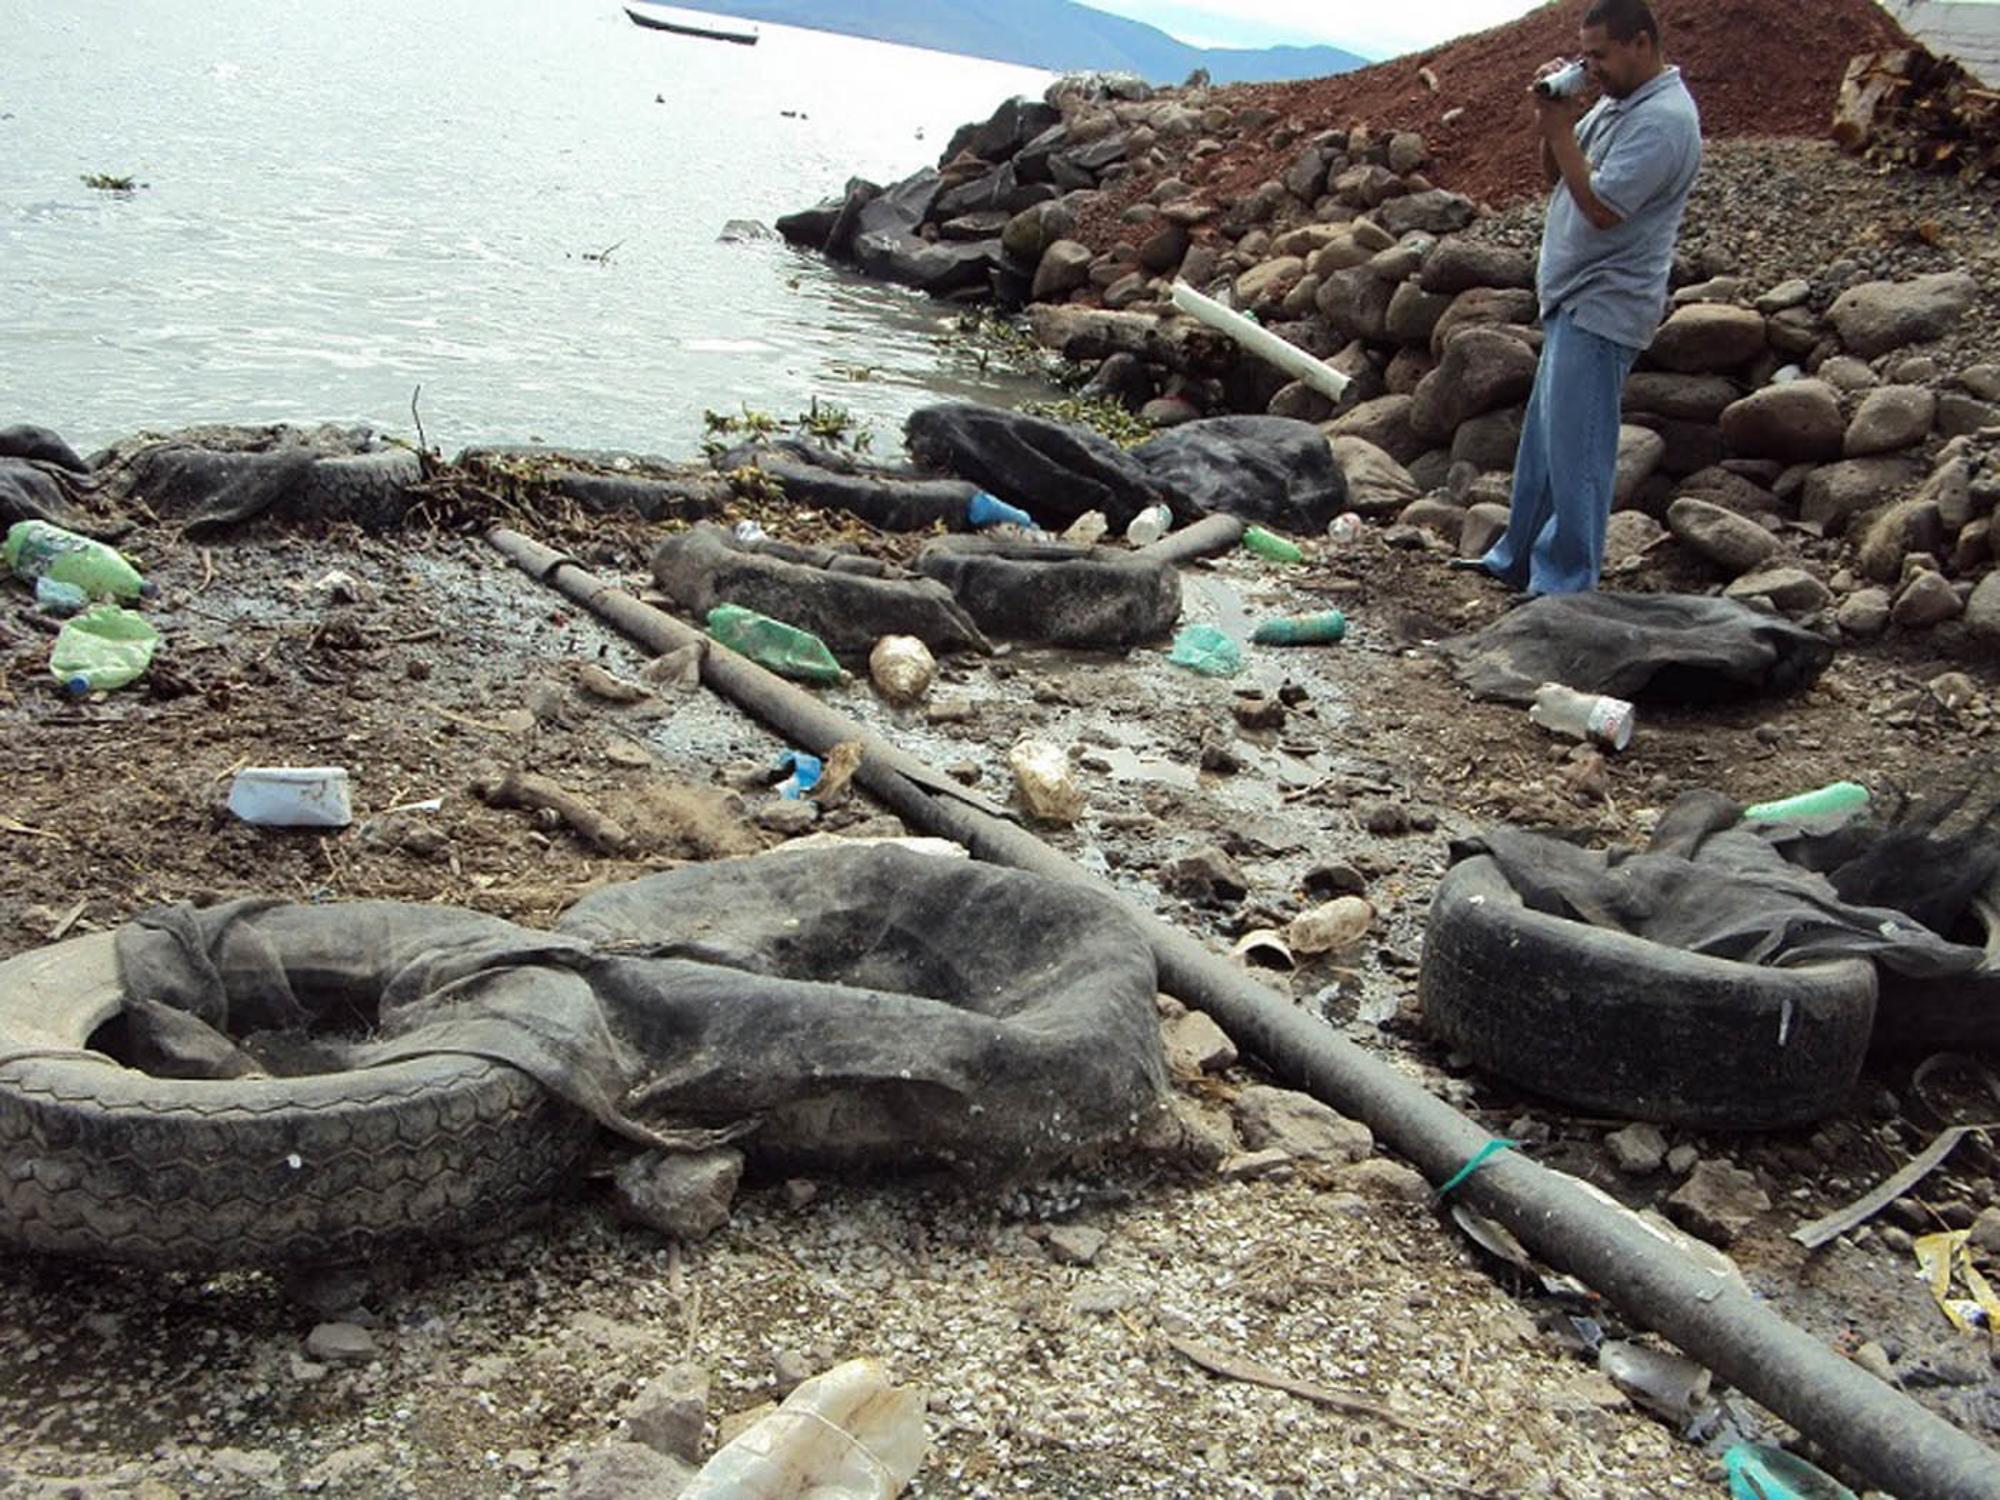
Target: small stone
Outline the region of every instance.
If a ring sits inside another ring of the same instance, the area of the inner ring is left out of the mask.
[[[781,1191],[787,1207],[795,1211],[801,1210],[813,1203],[819,1195],[820,1190],[817,1184],[808,1179],[792,1178],[783,1183]]]
[[[1240,1153],[1227,1157],[1217,1169],[1217,1176],[1230,1181],[1249,1181],[1269,1176],[1288,1175],[1295,1161],[1290,1153],[1280,1148],[1273,1147],[1257,1151]]]
[[[1213,1019],[1200,1011],[1189,1011],[1164,1023],[1163,1034],[1169,1066],[1176,1075],[1189,1077],[1226,1070],[1238,1061],[1238,1048]]]
[[[1407,833],[1410,829],[1410,816],[1407,809],[1397,802],[1376,802],[1362,809],[1361,818],[1365,831],[1378,836],[1393,836]]]
[[[1340,1164],[1368,1159],[1374,1148],[1373,1136],[1365,1124],[1348,1119],[1307,1094],[1266,1085],[1252,1085],[1238,1096],[1235,1109],[1237,1128],[1246,1146],[1253,1150],[1276,1146],[1301,1159]]]
[[[1892,605],[1891,618],[1899,627],[1920,629],[1955,618],[1964,611],[1964,602],[1950,583],[1939,573],[1923,569],[1913,576]]]
[[[639,1443],[618,1441],[591,1449],[569,1460],[569,1480],[564,1500],[655,1500],[680,1494],[694,1478],[694,1470],[680,1461]]]
[[[1968,1243],[1976,1248],[1984,1250],[1991,1254],[2000,1255],[2000,1207],[1987,1207],[1979,1213],[1970,1230]]]
[[[1180,1167],[1202,1172],[1212,1171],[1240,1149],[1232,1123],[1227,1113],[1176,1091],[1169,1095],[1163,1107],[1143,1120],[1134,1144],[1140,1149]]]
[[[369,1331],[355,1324],[346,1322],[321,1323],[313,1328],[306,1341],[307,1352],[314,1359],[328,1363],[368,1363],[376,1359],[380,1352],[377,1342]]]
[[[1226,852],[1215,846],[1208,846],[1166,863],[1159,868],[1159,880],[1163,889],[1172,894],[1195,900],[1240,901],[1248,894],[1249,882],[1241,868]]]
[[[1284,727],[1289,713],[1276,697],[1261,695],[1255,697],[1235,700],[1232,704],[1232,713],[1237,723],[1248,731],[1277,731]]]
[[[773,1389],[779,1398],[785,1397],[818,1372],[818,1362],[805,1352],[785,1348],[773,1355],[771,1364]]]
[[[1888,628],[1891,612],[1891,597],[1886,589],[1872,587],[1859,590],[1842,602],[1835,614],[1835,623],[1846,634],[1864,639],[1871,639],[1880,635]]]
[[[1376,1199],[1424,1205],[1432,1200],[1431,1188],[1423,1176],[1411,1168],[1385,1158],[1377,1157],[1356,1163],[1341,1170],[1335,1178],[1342,1189]]]
[[[803,799],[796,800],[782,799],[769,802],[757,810],[753,818],[757,826],[767,831],[790,837],[805,833],[813,827],[819,816],[818,803]]]
[[[676,1239],[693,1240],[705,1237],[726,1222],[745,1164],[741,1152],[723,1148],[687,1153],[645,1152],[622,1163],[612,1177],[617,1206],[628,1218]]]
[[[1908,1231],[1897,1225],[1878,1226],[1877,1233],[1885,1249],[1897,1256],[1908,1256],[1914,1252],[1914,1238]]]
[[[1670,1216],[1688,1230],[1716,1245],[1730,1244],[1761,1215],[1769,1211],[1772,1204],[1751,1173],[1722,1161],[1702,1160],[1682,1185],[1665,1201]]]
[[[1087,1279],[1080,1282],[1070,1295],[1069,1306],[1072,1312],[1087,1315],[1105,1315],[1127,1310],[1143,1302],[1142,1292],[1125,1283],[1103,1279]]]
[[[698,1365],[678,1363],[648,1382],[626,1407],[623,1416],[625,1435],[656,1451],[694,1464],[701,1461],[708,1415],[709,1373]]]
[[[1043,1245],[1051,1260],[1059,1264],[1082,1266],[1092,1264],[1108,1240],[1106,1232],[1090,1225],[1059,1225],[1050,1229]]]
[[[1646,1123],[1637,1123],[1607,1135],[1605,1142],[1614,1164],[1620,1172],[1635,1176],[1645,1175],[1658,1171],[1664,1163],[1668,1149],[1665,1137],[1656,1126]]]
[[[1853,1354],[1852,1362],[1886,1384],[1894,1387],[1900,1383],[1887,1353],[1879,1342],[1871,1340],[1861,1345]]]

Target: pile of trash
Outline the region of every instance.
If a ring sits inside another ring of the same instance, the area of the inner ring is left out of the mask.
[[[1882,163],[1953,174],[1969,185],[2000,175],[2000,94],[1985,87],[1956,62],[1914,47],[1863,54],[1853,59],[1843,80],[1833,126],[1833,137],[1849,151]]]

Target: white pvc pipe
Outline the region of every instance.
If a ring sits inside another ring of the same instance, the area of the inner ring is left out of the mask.
[[[1171,296],[1175,306],[1205,324],[1233,338],[1240,345],[1334,401],[1342,400],[1351,381],[1348,377],[1242,315],[1227,308],[1183,282],[1176,282]]]

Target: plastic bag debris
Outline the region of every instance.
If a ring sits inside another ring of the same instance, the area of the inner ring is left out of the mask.
[[[1854,1493],[1811,1464],[1779,1449],[1760,1444],[1740,1443],[1731,1447],[1722,1457],[1733,1500],[1858,1500]]]
[[[1242,669],[1243,659],[1240,647],[1218,628],[1207,625],[1189,625],[1177,634],[1169,658],[1172,663],[1189,668],[1203,675],[1220,677],[1233,676]]]
[[[683,1491],[683,1500],[805,1500],[893,1500],[902,1493],[923,1461],[928,1442],[924,1427],[925,1400],[917,1389],[892,1385],[881,1365],[866,1359],[850,1361],[803,1382],[778,1408],[716,1453]]]
[[[892,635],[881,638],[874,647],[869,658],[870,676],[879,694],[891,704],[910,704],[921,700],[928,692],[936,676],[936,659],[923,641],[913,636]]]
[[[265,767],[244,769],[235,775],[228,800],[229,811],[243,821],[260,826],[337,828],[347,826],[352,820],[348,770],[342,767]]]

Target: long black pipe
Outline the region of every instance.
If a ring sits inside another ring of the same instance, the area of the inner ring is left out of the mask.
[[[1667,1245],[1638,1221],[1511,1150],[1488,1157],[1457,1191],[1462,1200],[1505,1225],[1540,1257],[1580,1278],[1636,1322],[1650,1327],[1820,1444],[1849,1468],[1907,1500],[2000,1500],[2000,1456]],[[1489,1133],[1172,926],[1130,904],[1153,946],[1164,989],[1215,1018],[1237,1043],[1280,1075],[1374,1130],[1437,1183],[1449,1179],[1490,1144]],[[864,759],[856,780],[911,825],[957,840],[979,858],[1109,892],[1110,888],[1015,825],[931,790],[937,773],[796,686],[708,641],[701,671],[706,684],[802,747],[821,754],[842,741],[860,741]],[[658,653],[706,640],[697,631],[594,577],[567,557],[503,527],[488,540],[517,565]]]

